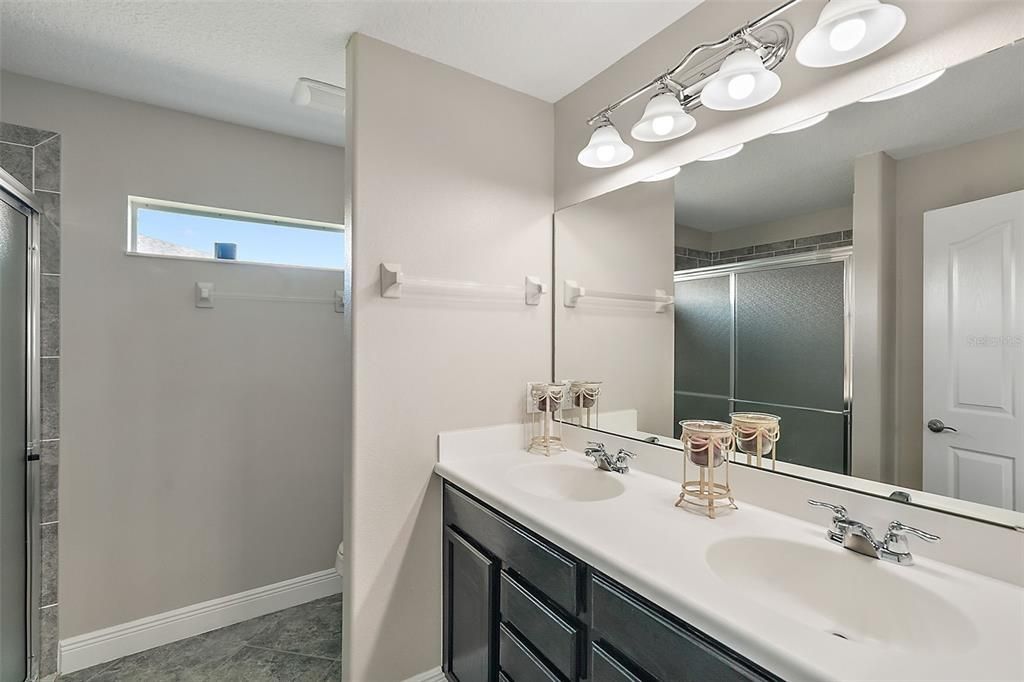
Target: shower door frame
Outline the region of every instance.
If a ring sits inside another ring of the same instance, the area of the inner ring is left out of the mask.
[[[793,409],[832,414],[842,414],[844,418],[843,466],[845,475],[851,475],[852,463],[853,389],[853,352],[852,345],[853,319],[852,315],[853,305],[852,297],[853,249],[851,245],[797,254],[753,259],[733,263],[679,271],[674,272],[674,283],[725,276],[729,276],[731,317],[730,352],[730,396],[700,394],[683,392],[694,396],[726,399],[733,410],[737,402],[769,406],[776,405]],[[843,318],[844,322],[843,345],[843,412],[740,399],[736,397],[736,378],[737,312],[736,275],[747,272],[761,272],[798,266],[834,263],[843,262]]]
[[[30,682],[38,678],[40,639],[41,558],[40,545],[40,459],[41,442],[40,361],[40,254],[39,249],[41,208],[34,194],[10,174],[0,168],[0,195],[3,201],[28,218],[27,250],[26,317],[26,448],[25,515],[27,544],[26,553],[26,680]]]

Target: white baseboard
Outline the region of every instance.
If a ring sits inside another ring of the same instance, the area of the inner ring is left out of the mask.
[[[66,674],[149,649],[341,592],[342,580],[334,568],[166,612],[62,640],[59,644],[59,670]]]
[[[447,679],[439,665],[438,667],[416,675],[407,679],[403,682],[447,682]]]

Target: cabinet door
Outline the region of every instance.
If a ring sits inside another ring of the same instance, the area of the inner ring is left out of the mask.
[[[497,584],[498,564],[479,551],[463,537],[450,528],[446,528],[444,539],[444,612],[444,656],[445,670],[451,679],[461,682],[490,682],[497,677],[496,644]]]

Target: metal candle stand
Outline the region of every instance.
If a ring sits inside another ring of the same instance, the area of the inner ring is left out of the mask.
[[[556,414],[561,412],[568,388],[565,383],[534,382],[527,385],[526,414],[530,432],[529,451],[551,456],[552,451],[558,452],[565,451],[562,436],[562,421],[560,415],[556,420]]]
[[[680,493],[675,506],[680,508],[684,503],[699,509],[710,518],[715,518],[717,509],[724,508],[737,509],[730,485],[730,461],[734,453],[735,439],[731,425],[722,422],[702,420],[680,421],[682,429],[680,440],[684,446],[683,467],[683,479]],[[694,480],[689,479],[688,467],[691,463],[698,467],[698,478]],[[715,470],[724,466],[724,481],[716,481]]]
[[[750,412],[730,413],[737,451],[746,455],[748,465],[755,463],[758,468],[762,468],[762,458],[770,453],[772,461],[772,470],[776,470],[777,454],[777,443],[780,437],[780,417],[770,414]]]

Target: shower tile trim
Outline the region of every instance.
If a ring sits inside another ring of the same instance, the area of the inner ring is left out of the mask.
[[[853,245],[853,233],[851,229],[833,231],[805,237],[766,243],[719,251],[708,251],[676,246],[675,251],[675,270],[680,271],[779,256],[809,252]]]
[[[58,565],[59,557],[59,520],[58,497],[60,430],[59,426],[61,293],[60,262],[61,235],[60,228],[61,138],[59,133],[0,122],[0,149],[5,146],[31,149],[31,167],[23,170],[26,187],[38,194],[42,205],[40,232],[40,276],[47,295],[41,306],[40,349],[44,380],[41,387],[41,409],[46,418],[41,440],[43,452],[40,463],[41,508],[40,513],[41,557],[40,648],[38,653],[39,679],[46,679],[56,675],[58,663],[59,617]]]

